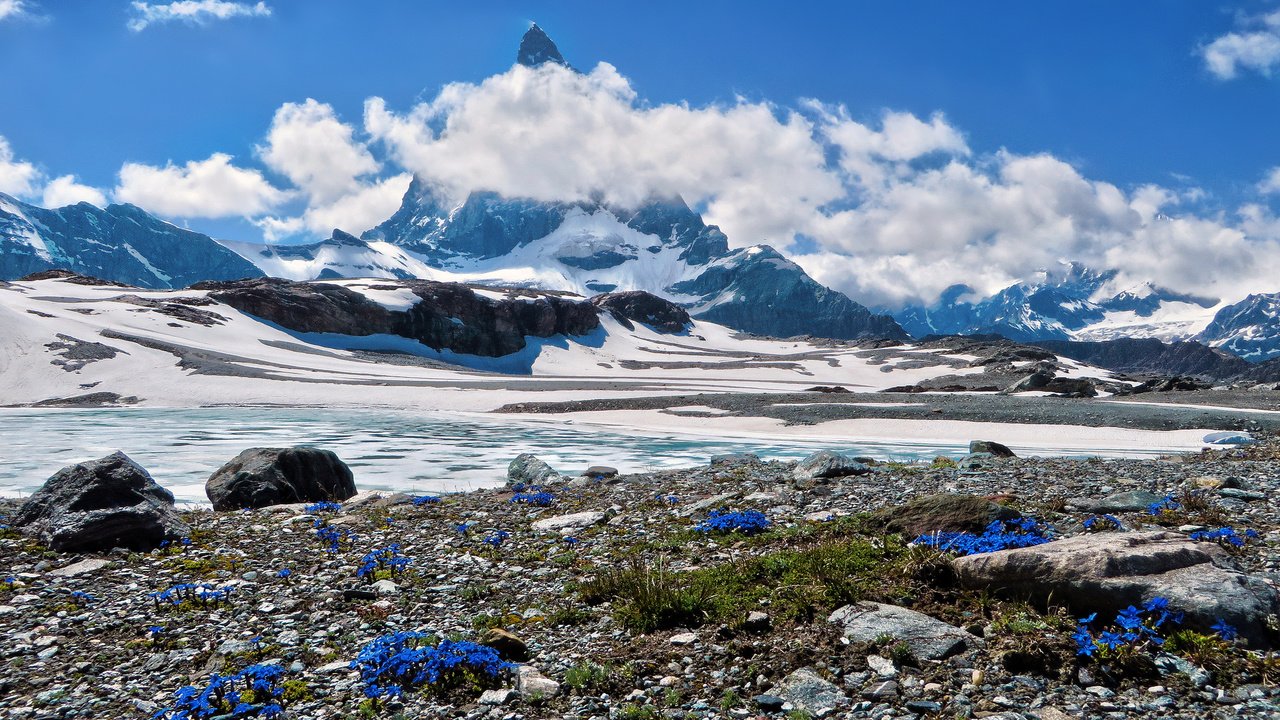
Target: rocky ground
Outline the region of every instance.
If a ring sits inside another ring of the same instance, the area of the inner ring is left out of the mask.
[[[543,476],[542,491],[482,490],[429,501],[362,495],[328,511],[289,505],[235,512],[183,511],[190,540],[149,552],[59,554],[10,529],[0,537],[0,628],[3,632],[0,716],[8,718],[143,718],[171,705],[174,691],[260,662],[284,666],[287,718],[423,717],[510,718],[807,717],[1040,719],[1280,717],[1280,662],[1199,629],[1164,644],[1084,658],[1074,651],[1075,617],[1116,605],[1120,586],[1100,582],[1082,596],[1007,595],[953,566],[946,555],[907,544],[920,527],[1024,515],[1105,550],[1154,530],[1173,532],[1157,540],[1180,547],[1150,562],[1173,560],[1168,579],[1191,566],[1195,603],[1222,609],[1241,597],[1219,597],[1202,581],[1229,572],[1223,585],[1272,596],[1280,575],[1280,442],[1270,439],[1258,446],[1150,461],[1003,459],[980,455],[962,463],[868,465],[831,457],[804,466],[732,457],[698,468],[616,477],[601,468],[592,476]],[[490,682],[462,682],[443,692],[424,687],[376,704],[366,698],[350,662],[370,639],[399,630],[420,630],[453,639],[484,640],[522,665]],[[770,524],[757,534],[700,532],[694,528],[717,508],[763,511]],[[148,596],[180,582],[234,587],[226,600],[171,605]],[[401,572],[356,577],[365,553],[396,543],[411,563]],[[1185,540],[1189,532],[1225,526],[1260,534],[1237,551]],[[1276,617],[1265,601],[1249,641],[1260,647],[1271,641]],[[1117,517],[1127,531],[1087,534],[1082,524],[1097,511]],[[1168,495],[1181,505],[1153,516],[1147,507]],[[340,537],[331,549],[315,532],[317,520]],[[814,477],[828,471],[855,473],[830,479]],[[516,468],[536,475],[536,463]]]

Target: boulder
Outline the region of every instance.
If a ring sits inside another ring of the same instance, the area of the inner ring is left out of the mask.
[[[783,678],[775,690],[784,701],[791,704],[794,708],[817,717],[825,717],[833,713],[836,709],[849,703],[849,698],[833,683],[825,679],[809,668],[802,668],[791,673]]]
[[[252,448],[245,451],[211,475],[206,484],[206,493],[215,510],[235,510],[285,504],[345,500],[354,496],[356,491],[351,469],[331,451],[302,447],[288,448]]]
[[[514,634],[504,628],[490,628],[480,635],[478,639],[479,644],[494,648],[503,660],[519,662],[523,662],[529,659],[527,644]]]
[[[1002,392],[1008,394],[1031,391],[1036,391],[1043,390],[1055,377],[1054,372],[1040,369],[1007,386]]]
[[[761,460],[756,453],[736,453],[713,455],[710,459],[710,466],[723,466],[743,464],[752,464],[757,463]]]
[[[1221,431],[1210,433],[1204,436],[1203,441],[1205,444],[1216,445],[1245,445],[1257,442],[1248,432],[1239,432]]]
[[[982,440],[974,440],[969,443],[969,451],[971,454],[976,453],[987,453],[995,457],[1002,458],[1013,458],[1017,456],[1010,448],[998,442]]]
[[[961,494],[932,494],[914,497],[904,505],[886,508],[877,513],[877,517],[884,521],[888,530],[913,537],[938,531],[958,531],[980,533],[994,520],[1015,520],[1021,516],[1016,510],[976,496]]]
[[[1280,595],[1263,580],[1238,571],[1227,552],[1215,544],[1194,542],[1182,535],[1166,531],[1084,535],[1032,547],[956,558],[953,563],[961,585],[1033,600],[1064,603],[1080,614],[1099,612],[1103,617],[1129,605],[1139,605],[1155,597],[1167,598],[1171,609],[1185,612],[1185,626],[1205,631],[1220,618],[1232,625],[1254,646],[1271,647],[1274,639],[1267,627],[1267,619],[1280,611]]]
[[[792,472],[793,478],[799,481],[810,481],[854,475],[861,475],[870,472],[870,468],[866,465],[841,454],[827,450],[822,450],[811,454],[797,463]]]
[[[991,466],[996,459],[995,455],[985,452],[973,452],[963,457],[957,461],[957,468],[961,470],[970,471],[977,471]]]
[[[100,459],[66,467],[55,474],[22,505],[12,523],[14,527],[33,535],[56,551],[79,552],[105,550],[120,547],[141,551],[153,550],[166,540],[175,540],[190,535],[190,528],[176,513],[172,493],[158,485],[145,470],[120,451]]]
[[[509,465],[507,475],[507,485],[523,484],[528,485],[540,485],[558,482],[563,479],[561,475],[533,454],[524,453],[517,456]]]
[[[915,611],[896,606],[873,602],[864,602],[840,607],[829,616],[828,621],[841,627],[843,636],[853,642],[870,643],[888,636],[895,643],[905,643],[916,660],[939,660],[984,644],[983,640],[962,629]]]
[[[617,477],[619,473],[618,469],[610,466],[596,465],[588,467],[581,476],[590,478],[607,479]]]

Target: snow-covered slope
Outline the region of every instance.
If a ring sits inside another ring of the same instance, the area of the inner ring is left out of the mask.
[[[0,284],[0,406],[101,393],[138,398],[142,404],[184,406],[218,403],[268,403],[488,409],[515,400],[700,392],[793,391],[816,385],[840,385],[859,392],[982,371],[982,366],[968,367],[968,358],[904,347],[866,351],[852,345],[770,340],[742,336],[723,326],[697,320],[685,332],[670,334],[636,323],[630,329],[608,312],[600,313],[598,327],[581,335],[528,336],[523,350],[496,358],[437,350],[403,336],[294,331],[261,320],[216,300],[217,290],[150,291],[53,279]],[[404,284],[369,280],[326,281],[359,293],[389,311],[402,311],[415,305],[414,292]],[[494,304],[513,300],[504,293],[480,290],[477,302]],[[537,302],[537,293],[523,293],[521,301]]]

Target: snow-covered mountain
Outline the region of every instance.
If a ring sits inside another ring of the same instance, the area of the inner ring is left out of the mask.
[[[1195,339],[1203,343],[1232,353],[1250,361],[1258,362],[1280,357],[1280,293],[1251,294],[1239,302],[1221,308]]]
[[[1110,290],[1118,273],[1112,271],[1098,272],[1077,263],[1067,263],[1041,273],[1031,281],[1017,283],[984,298],[975,298],[973,289],[964,285],[951,286],[934,305],[928,307],[910,306],[892,313],[907,332],[917,337],[933,334],[998,334],[1021,341],[1058,340],[1094,341],[1121,338],[1158,338],[1164,340],[1181,340],[1193,337],[1207,326],[1221,304],[1219,300],[1180,293],[1145,282],[1119,292]]]
[[[103,210],[85,202],[56,209],[42,209],[0,193],[0,280],[11,280],[36,272],[53,269],[67,269],[78,273],[149,288],[180,288],[201,280],[258,277],[264,273],[254,265],[205,235],[182,229],[161,220],[132,205],[112,205]]]

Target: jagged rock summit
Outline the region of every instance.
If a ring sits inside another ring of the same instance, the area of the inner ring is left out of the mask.
[[[569,67],[558,48],[548,35],[534,22],[525,34],[522,39],[517,55],[517,63],[529,67],[536,67],[549,62]]]

